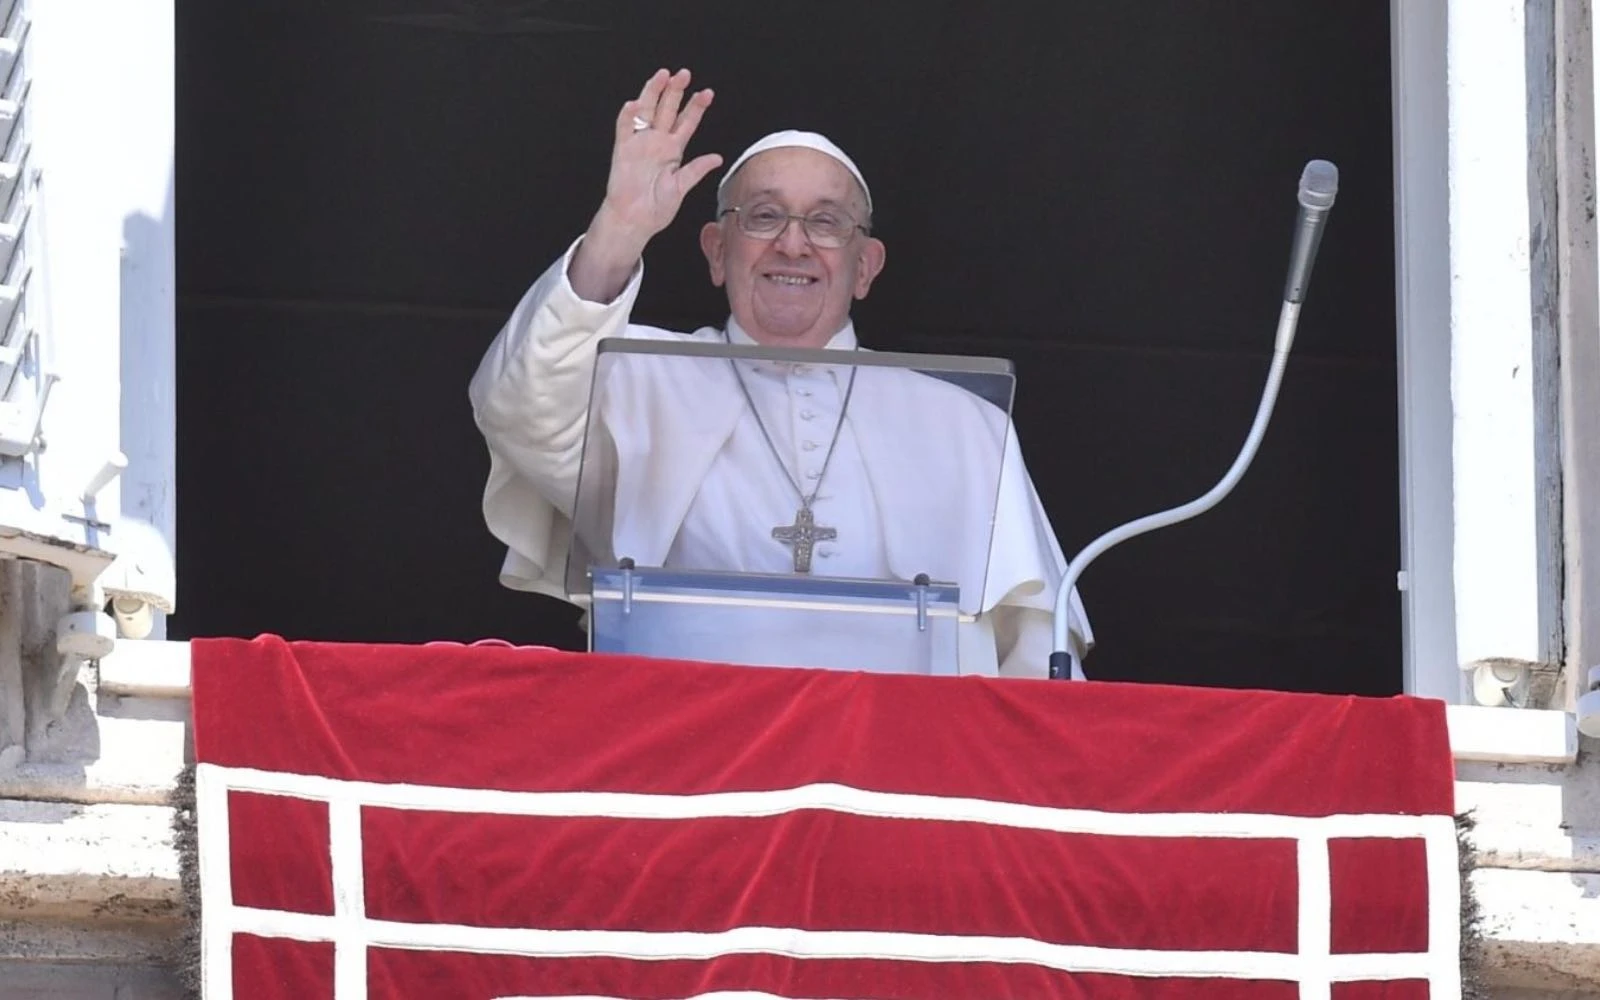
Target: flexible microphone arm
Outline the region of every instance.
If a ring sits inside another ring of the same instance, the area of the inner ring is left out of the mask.
[[[1241,450],[1223,478],[1205,494],[1189,503],[1131,521],[1100,536],[1079,552],[1070,563],[1060,583],[1055,602],[1053,646],[1048,665],[1051,679],[1071,679],[1070,624],[1071,596],[1079,578],[1093,560],[1113,546],[1144,533],[1185,521],[1211,509],[1232,491],[1252,461],[1268,426],[1294,338],[1300,311],[1327,217],[1337,194],[1338,172],[1334,164],[1323,159],[1308,162],[1301,176],[1298,195],[1300,207],[1271,366],[1253,424]]]

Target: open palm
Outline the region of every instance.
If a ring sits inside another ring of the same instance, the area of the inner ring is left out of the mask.
[[[670,75],[663,68],[646,82],[638,98],[624,104],[617,118],[615,139],[605,204],[616,219],[648,238],[668,227],[675,217],[688,193],[723,161],[718,154],[705,154],[684,163],[686,148],[714,96],[705,88],[683,102],[692,76],[686,68]]]

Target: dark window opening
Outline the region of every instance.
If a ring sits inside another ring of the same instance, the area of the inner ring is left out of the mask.
[[[791,126],[826,131],[856,158],[872,185],[889,267],[855,317],[865,343],[886,349],[1009,356],[1020,368],[1016,420],[1031,470],[1069,556],[1107,527],[1195,497],[1221,476],[1248,428],[1270,356],[1302,164],[1316,156],[1336,161],[1342,181],[1275,419],[1255,465],[1232,497],[1204,518],[1114,548],[1080,582],[1100,643],[1087,665],[1096,678],[1375,694],[1400,691],[1399,537],[1388,3],[1298,2],[983,5],[929,0],[809,4],[806,21],[753,4],[388,0],[273,5],[181,4],[178,12],[179,604],[174,636],[259,634],[360,641],[502,638],[580,648],[576,609],[498,586],[499,550],[478,511],[486,458],[468,412],[465,385],[482,352],[523,290],[584,227],[602,195],[614,112],[656,65],[687,65],[719,93],[696,146],[730,156],[765,131]],[[680,329],[721,322],[727,309],[707,280],[693,234],[713,209],[712,179],[650,248],[639,319]]]

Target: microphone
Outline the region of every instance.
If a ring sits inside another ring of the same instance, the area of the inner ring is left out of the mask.
[[[1325,159],[1307,162],[1301,176],[1298,195],[1299,211],[1272,361],[1256,415],[1241,451],[1222,479],[1205,494],[1185,504],[1131,521],[1101,535],[1074,556],[1061,580],[1056,595],[1053,625],[1053,645],[1047,665],[1050,679],[1071,679],[1070,617],[1071,595],[1076,583],[1091,562],[1109,548],[1138,535],[1193,518],[1215,506],[1232,491],[1252,461],[1268,426],[1295,336],[1300,311],[1328,215],[1337,194],[1338,169]]]
[[[1298,194],[1299,210],[1283,300],[1297,305],[1303,302],[1328,215],[1335,201],[1338,185],[1338,170],[1334,164],[1325,160],[1312,160],[1306,164],[1300,179]]]

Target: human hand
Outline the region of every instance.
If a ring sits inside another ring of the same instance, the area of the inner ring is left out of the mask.
[[[618,232],[627,234],[642,248],[649,239],[672,224],[688,192],[723,162],[721,155],[709,153],[684,162],[687,147],[714,95],[710,89],[702,89],[683,101],[691,80],[690,70],[682,69],[670,75],[663,68],[646,81],[639,97],[624,104],[618,115],[609,177],[601,214]],[[648,123],[648,128],[635,128],[639,121]]]

